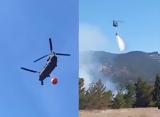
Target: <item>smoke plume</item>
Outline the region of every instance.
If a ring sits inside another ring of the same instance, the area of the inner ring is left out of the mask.
[[[97,51],[110,50],[110,49],[112,46],[109,39],[106,36],[101,29],[102,28],[93,25],[87,24],[80,24],[79,31],[79,48],[80,52],[79,59],[79,76],[80,78],[84,78],[85,82],[85,87],[88,88],[90,83],[93,82],[97,81],[98,79],[102,79],[102,80],[106,86],[107,89],[110,90],[114,91],[115,89],[115,85],[112,81],[112,78],[109,76],[104,76],[101,71],[100,73],[101,65],[102,64],[96,64],[94,60],[92,60],[96,57],[88,54],[83,54],[81,53],[89,52],[92,50]],[[86,62],[87,61],[89,62]]]

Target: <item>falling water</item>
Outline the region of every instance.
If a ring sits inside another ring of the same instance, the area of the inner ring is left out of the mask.
[[[124,40],[116,33],[116,40],[118,44],[120,51],[124,51],[126,47]]]

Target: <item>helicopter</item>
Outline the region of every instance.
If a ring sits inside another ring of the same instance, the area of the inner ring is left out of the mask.
[[[118,21],[114,20],[113,21],[113,27],[118,27]]]
[[[70,54],[57,53],[53,51],[52,46],[52,42],[51,38],[49,38],[50,52],[50,53],[43,56],[39,58],[32,62],[36,62],[46,57],[48,57],[47,62],[43,69],[39,72],[39,71],[32,70],[24,67],[21,67],[22,70],[24,70],[34,73],[39,73],[39,80],[41,83],[41,85],[44,85],[43,81],[48,77],[50,77],[51,72],[57,67],[57,56],[55,55],[66,56],[70,56]]]
[[[113,27],[118,27],[118,22],[122,23],[120,22],[123,22],[118,20],[113,20]]]

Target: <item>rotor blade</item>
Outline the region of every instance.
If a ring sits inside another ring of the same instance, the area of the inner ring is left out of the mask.
[[[68,54],[56,53],[56,55],[68,56],[70,56],[70,54]]]
[[[52,53],[52,42],[51,38],[49,38],[50,50]]]
[[[48,54],[41,57],[34,61],[35,62],[36,62],[48,56],[48,55]]]
[[[22,67],[21,68],[21,69],[31,72],[36,73],[40,73],[38,71],[32,70]]]
[[[119,20],[116,21],[122,23],[125,21]]]

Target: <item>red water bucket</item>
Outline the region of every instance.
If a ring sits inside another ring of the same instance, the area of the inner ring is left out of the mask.
[[[58,79],[55,77],[54,77],[51,79],[51,83],[54,85],[56,85],[58,83]]]

